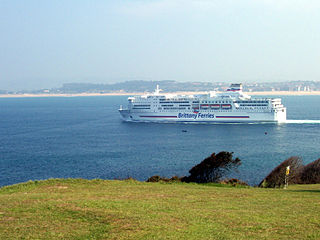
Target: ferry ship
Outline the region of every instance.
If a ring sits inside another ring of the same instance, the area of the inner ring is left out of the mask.
[[[123,121],[164,122],[250,122],[286,122],[286,109],[281,102],[281,98],[254,98],[242,92],[242,84],[231,84],[226,92],[218,93],[215,91],[211,91],[205,94],[189,95],[180,95],[164,94],[160,93],[161,90],[158,84],[154,93],[141,96],[129,97],[127,109],[123,109],[121,105],[119,111]]]

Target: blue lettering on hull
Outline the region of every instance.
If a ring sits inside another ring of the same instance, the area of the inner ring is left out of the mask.
[[[208,113],[202,113],[198,112],[200,113],[180,113],[178,114],[178,118],[194,119],[197,119],[202,118],[200,119],[209,118],[214,118],[214,114]]]

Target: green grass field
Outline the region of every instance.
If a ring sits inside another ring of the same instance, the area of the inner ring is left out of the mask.
[[[77,179],[52,179],[52,180],[29,182],[1,188],[0,193],[0,239],[320,239],[320,185],[301,185],[289,186],[288,190],[278,189],[245,188],[224,186],[216,184],[206,185],[179,183],[149,183],[130,180],[122,181],[89,180]]]

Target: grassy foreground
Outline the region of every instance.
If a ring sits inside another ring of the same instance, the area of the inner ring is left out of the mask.
[[[288,190],[276,189],[239,188],[217,185],[205,185],[178,183],[147,183],[130,180],[118,181],[71,179],[54,179],[50,180],[31,182],[0,188],[0,239],[286,239],[320,239],[320,185],[301,185],[289,186]]]

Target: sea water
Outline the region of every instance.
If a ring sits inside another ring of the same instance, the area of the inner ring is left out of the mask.
[[[126,105],[127,97],[121,96],[101,96],[97,97],[62,97],[30,98],[0,98],[0,186],[32,180],[37,180],[51,178],[85,178],[120,179],[130,177],[140,180],[144,180],[153,175],[158,175],[169,177],[176,175],[185,176],[194,165],[199,163],[213,152],[228,151],[234,152],[234,156],[241,158],[242,164],[237,171],[229,176],[236,177],[253,185],[257,184],[275,167],[282,161],[291,156],[301,156],[305,164],[320,158],[320,96],[281,96],[284,104],[287,108],[287,114],[288,122],[280,124],[271,123],[261,124],[192,124],[172,123],[168,124],[152,123],[130,123],[121,121],[118,111],[119,105]]]

